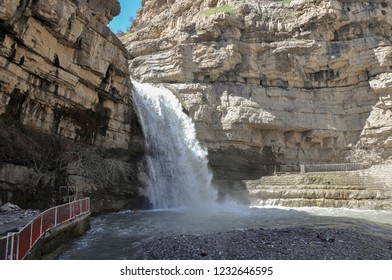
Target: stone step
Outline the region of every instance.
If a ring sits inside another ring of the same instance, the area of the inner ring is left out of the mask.
[[[257,206],[270,206],[293,207],[328,207],[341,208],[362,209],[385,210],[392,210],[392,199],[380,200],[368,199],[354,200],[342,200],[321,198],[317,199],[287,199],[283,198],[277,199],[259,199],[253,198],[249,200],[250,205]]]
[[[371,188],[361,185],[305,185],[301,184],[295,185],[286,185],[280,184],[282,185],[259,185],[253,186],[248,188],[248,190],[265,190],[263,189],[279,190],[283,189],[292,190],[306,189],[311,190],[317,189],[330,190],[359,190],[376,189],[380,189],[378,188]]]
[[[371,190],[339,189],[278,189],[280,190],[272,189],[254,189],[248,191],[250,197],[256,197],[262,199],[274,199],[285,198],[296,199],[318,199],[322,198],[331,199],[342,199],[346,200],[357,199],[376,199],[383,200],[392,198],[392,191],[375,190]]]
[[[392,188],[389,188],[381,179],[366,175],[362,175],[352,172],[338,172],[334,173],[314,173],[274,176],[267,176],[263,177],[259,180],[247,181],[220,181],[221,184],[219,190],[222,196],[230,196],[247,205],[274,205],[295,207],[306,206],[335,207],[341,207],[371,209],[392,209]]]
[[[286,186],[309,185],[320,185],[324,186],[331,185],[361,186],[372,187],[380,187],[380,185],[384,185],[383,181],[378,178],[376,178],[369,176],[360,176],[349,173],[338,173],[333,175],[329,174],[322,173],[320,174],[315,174],[293,175],[274,176],[270,176],[262,177],[259,181],[259,185],[263,185],[278,186],[282,185]]]
[[[342,207],[368,209],[375,209],[392,210],[392,190],[371,190],[363,189],[359,190],[353,189],[282,189],[269,188],[271,189],[253,189],[232,191],[228,195],[237,199],[244,204],[256,206],[267,206],[305,207],[304,206],[310,207],[314,206],[323,207]]]

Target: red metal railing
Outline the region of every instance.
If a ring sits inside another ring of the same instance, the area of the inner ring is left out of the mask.
[[[23,260],[30,250],[46,231],[59,225],[75,218],[90,211],[90,198],[83,198],[85,199],[78,200],[65,204],[51,208],[43,212],[20,230],[19,232],[9,234],[7,236],[0,238],[0,260]]]

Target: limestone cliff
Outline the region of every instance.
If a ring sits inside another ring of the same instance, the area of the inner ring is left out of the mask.
[[[131,110],[128,96],[130,85],[127,74],[127,54],[120,42],[109,30],[106,25],[113,16],[119,13],[119,3],[115,1],[96,1],[26,1],[3,1],[1,5],[1,47],[0,51],[1,61],[1,100],[0,114],[7,114],[20,121],[25,125],[34,127],[43,131],[94,144],[101,144],[108,147],[127,148],[130,137],[130,120]]]
[[[278,163],[287,164],[305,162],[344,162],[352,154],[359,150],[368,153],[376,153],[379,158],[384,159],[392,156],[391,88],[392,74],[392,0],[365,1],[359,0],[295,0],[291,1],[179,0],[143,0],[141,9],[131,30],[121,38],[130,54],[130,73],[133,78],[146,82],[163,83],[177,94],[187,112],[195,121],[199,139],[208,147],[210,162],[217,179],[251,179],[269,171],[269,166]]]
[[[86,182],[85,177],[90,175],[82,173],[74,167],[77,162],[87,164],[92,158],[99,159],[117,157],[118,161],[109,163],[136,162],[135,157],[129,160],[130,152],[137,152],[136,144],[142,142],[131,100],[129,96],[131,85],[127,67],[128,53],[117,37],[106,26],[110,20],[120,12],[120,3],[116,0],[105,1],[95,0],[5,0],[0,2],[0,83],[1,153],[0,190],[9,194],[0,196],[3,200],[20,198],[18,202],[23,204],[29,201],[34,205],[34,199],[41,199],[44,191],[48,192],[48,197],[54,197],[60,185],[78,185],[84,193],[101,192],[101,209],[118,208],[116,204],[129,204],[129,197],[132,192],[130,185],[123,189],[117,184],[117,190],[105,189],[106,185],[91,178]],[[94,166],[90,166],[91,172],[104,166],[102,162],[96,161]],[[119,196],[117,202],[104,201],[108,192],[111,198]],[[57,162],[70,163],[69,167],[60,166]],[[91,147],[99,147],[94,156]],[[64,155],[68,156],[68,161],[63,161]],[[95,187],[101,184],[101,189]]]

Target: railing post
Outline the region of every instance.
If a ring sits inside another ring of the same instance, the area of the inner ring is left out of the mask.
[[[16,256],[16,260],[19,260],[19,255],[20,241],[20,237],[19,233],[17,234],[16,234],[13,236],[17,235],[17,247]]]
[[[10,256],[10,260],[13,260],[13,256],[14,246],[14,236],[16,235],[11,235],[11,247]]]
[[[8,233],[6,240],[6,247],[5,254],[6,252],[5,256],[5,260],[8,260],[9,248],[9,235]]]
[[[14,258],[14,252],[15,242],[15,238],[16,234],[12,235],[12,249],[11,260],[15,259]],[[19,235],[17,236],[16,245],[16,252],[15,256],[16,256],[15,260],[19,259],[18,258],[19,252]]]
[[[32,224],[31,222],[30,231],[30,247],[29,245],[30,249],[32,245],[32,237],[33,231],[33,227],[34,221]]]
[[[57,219],[58,221],[57,217],[58,211],[57,212],[58,208],[59,207],[55,207],[55,226],[57,226]]]
[[[40,237],[42,235],[43,225],[43,214],[41,214],[40,217]]]

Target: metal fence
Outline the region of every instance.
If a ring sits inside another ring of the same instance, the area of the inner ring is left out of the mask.
[[[276,172],[285,173],[298,173],[302,170],[300,170],[300,165],[282,165],[278,166],[276,170],[278,171]]]
[[[360,163],[342,163],[338,164],[314,164],[304,165],[304,172],[328,172],[347,171],[352,171],[364,169],[364,164]]]
[[[296,173],[317,172],[331,172],[348,171],[352,171],[364,169],[367,167],[362,163],[337,163],[335,164],[307,164],[287,165],[283,165],[277,166],[276,171],[276,173]]]
[[[71,220],[83,214],[89,213],[90,209],[90,198],[85,198],[80,200],[79,200],[51,208],[43,212],[20,230],[19,232],[11,233],[4,237],[0,238],[0,260],[22,260],[45,232],[63,223]]]

